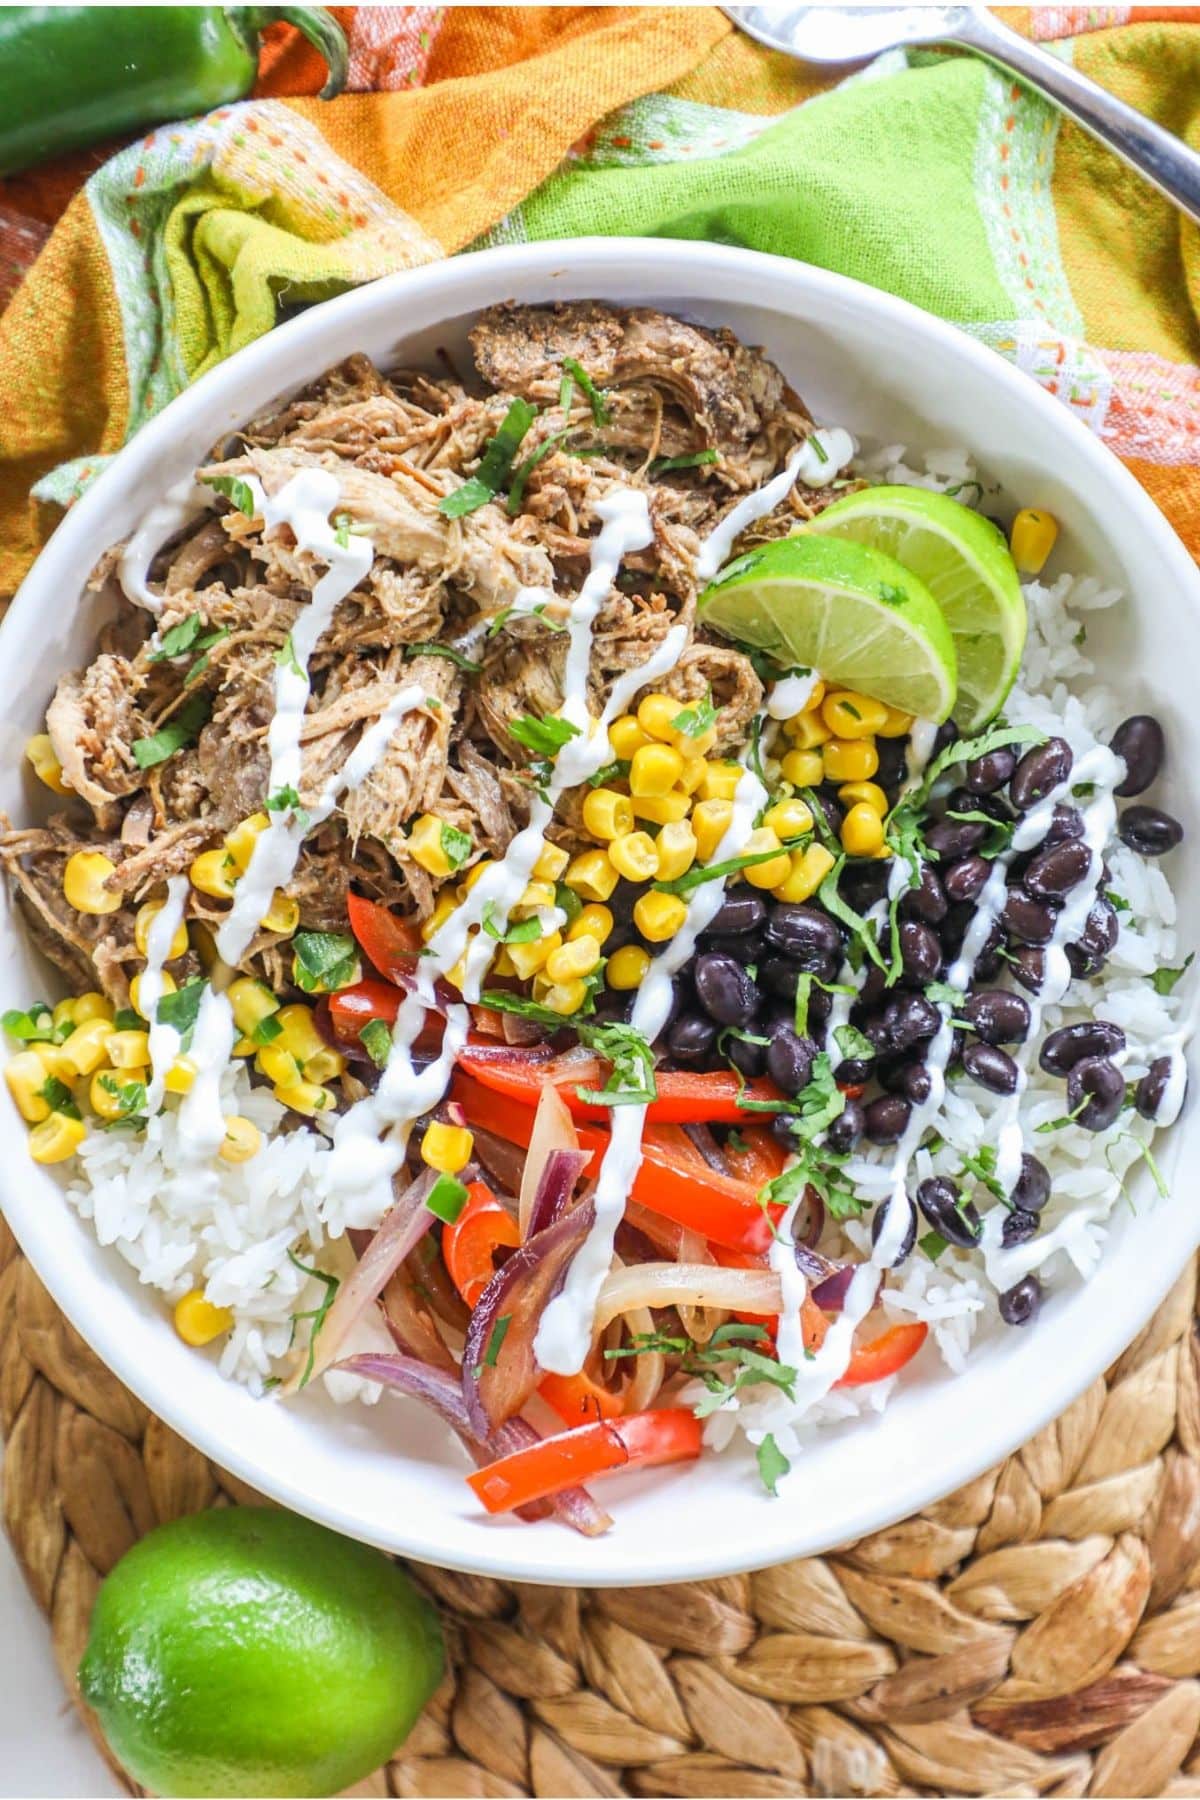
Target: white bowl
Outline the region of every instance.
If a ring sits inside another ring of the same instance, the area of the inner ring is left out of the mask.
[[[357,349],[383,364],[431,362],[439,345],[461,353],[472,316],[491,301],[588,298],[662,306],[767,346],[816,414],[878,441],[967,446],[1012,502],[1046,506],[1063,524],[1058,567],[1099,574],[1131,596],[1089,629],[1104,672],[1135,710],[1147,705],[1163,717],[1171,750],[1165,802],[1184,818],[1190,837],[1170,865],[1184,920],[1197,914],[1199,812],[1181,775],[1199,762],[1200,576],[1157,510],[1121,464],[1059,403],[991,351],[907,303],[813,267],[724,247],[648,240],[597,239],[497,249],[389,278],[311,310],[217,367],[143,429],[63,522],[24,585],[0,632],[6,700],[0,731],[0,810],[26,820],[37,803],[20,756],[62,671],[89,659],[96,619],[83,582],[101,551],[127,534],[169,482],[187,474],[222,433]],[[1067,1406],[1144,1324],[1200,1238],[1200,1216],[1183,1181],[1174,1200],[1155,1206],[1147,1182],[1135,1181],[1136,1213],[1116,1212],[1106,1258],[1088,1285],[1067,1284],[1048,1301],[1035,1327],[987,1344],[958,1379],[931,1366],[899,1387],[885,1414],[830,1431],[802,1460],[785,1500],[767,1498],[746,1455],[707,1456],[692,1468],[599,1484],[617,1523],[605,1538],[589,1543],[559,1525],[483,1520],[462,1480],[466,1460],[447,1432],[414,1405],[386,1399],[374,1408],[256,1402],[176,1337],[164,1307],[70,1210],[54,1177],[28,1160],[24,1128],[6,1101],[0,1104],[0,1198],[23,1249],[65,1313],[114,1372],[176,1431],[255,1488],[343,1532],[442,1566],[524,1580],[602,1585],[704,1578],[820,1551],[911,1514],[1001,1459]],[[0,1008],[21,1007],[47,988],[47,975],[9,909],[0,920]],[[1177,1176],[1200,1131],[1194,1112],[1163,1140],[1162,1165]]]

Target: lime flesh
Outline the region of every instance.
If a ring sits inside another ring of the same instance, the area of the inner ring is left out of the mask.
[[[443,1652],[437,1617],[400,1568],[379,1553],[286,1512],[241,1507],[207,1512],[170,1523],[147,1535],[124,1556],[101,1586],[79,1675],[81,1692],[95,1710],[115,1756],[140,1784],[161,1795],[334,1795],[386,1762],[442,1678]]]
[[[699,596],[700,621],[720,634],[762,650],[783,665],[815,669],[826,682],[853,689],[920,718],[943,721],[956,703],[956,661],[954,644],[942,613],[919,578],[885,553],[857,543],[816,536],[807,531],[771,542],[738,557]]]
[[[881,486],[862,490],[832,504],[811,523],[812,531],[877,549],[896,559],[921,580],[941,608],[954,639],[958,673],[958,696],[953,717],[965,735],[977,731],[1000,710],[1018,672],[1027,628],[1026,609],[1016,569],[1003,535],[993,523],[949,496],[915,487]]]

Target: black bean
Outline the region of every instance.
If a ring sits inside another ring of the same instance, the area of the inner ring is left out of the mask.
[[[991,981],[999,974],[1002,960],[1000,953],[1006,942],[1004,931],[999,924],[994,924],[990,929],[976,957],[973,973],[974,977],[982,981]]]
[[[1107,899],[1102,897],[1091,908],[1083,932],[1075,943],[1067,946],[1067,957],[1073,972],[1079,976],[1090,975],[1102,967],[1119,934],[1119,921],[1115,910]]]
[[[1163,729],[1157,718],[1152,715],[1133,715],[1122,722],[1113,734],[1110,747],[1126,763],[1126,774],[1115,790],[1116,795],[1127,798],[1141,794],[1158,777],[1164,760],[1165,744]]]
[[[783,1024],[775,1029],[766,1052],[766,1069],[778,1087],[787,1095],[794,1096],[808,1085],[818,1048],[811,1038],[798,1036],[793,1028]]]
[[[876,738],[876,748],[879,759],[879,765],[874,780],[886,789],[898,785],[904,776],[906,768],[906,745],[903,739]]]
[[[1049,1197],[1051,1189],[1050,1176],[1044,1164],[1033,1154],[1026,1152],[1021,1157],[1021,1172],[1010,1196],[1013,1206],[1029,1212],[1040,1212]]]
[[[1093,1019],[1058,1028],[1047,1035],[1039,1051],[1039,1064],[1046,1073],[1064,1076],[1082,1059],[1116,1055],[1126,1048],[1126,1039],[1123,1030],[1117,1024],[1101,1019]]]
[[[831,957],[840,961],[842,947],[841,935],[837,925],[827,914],[812,907],[802,905],[778,904],[769,912],[764,933],[767,943],[784,954],[801,968],[819,971],[827,966]]]
[[[889,870],[888,862],[864,861],[854,861],[846,864],[839,879],[839,892],[853,909],[861,913],[868,910],[886,892]]]
[[[1001,1235],[1002,1247],[1010,1248],[1028,1241],[1037,1234],[1040,1222],[1037,1215],[1015,1207],[1004,1220]]]
[[[956,861],[977,850],[987,836],[988,828],[985,824],[973,821],[952,819],[944,817],[936,820],[927,827],[924,834],[926,845],[939,862]]]
[[[726,1039],[722,1047],[726,1062],[748,1079],[753,1079],[766,1073],[768,1046],[732,1036]]]
[[[1123,810],[1118,826],[1118,834],[1123,842],[1143,856],[1157,857],[1165,854],[1178,845],[1183,836],[1183,828],[1179,821],[1161,809],[1144,804],[1139,804]]]
[[[859,992],[859,1003],[864,1011],[869,1011],[876,1007],[888,991],[887,974],[874,963],[868,969]]]
[[[941,874],[941,883],[947,899],[955,903],[971,903],[977,899],[988,879],[991,866],[988,861],[978,855],[969,855],[945,868]]]
[[[1152,1121],[1157,1119],[1172,1074],[1173,1060],[1172,1056],[1162,1056],[1154,1060],[1138,1084],[1135,1097],[1137,1110],[1140,1115]]]
[[[835,836],[840,836],[841,827],[845,816],[845,810],[837,800],[834,794],[825,789],[814,790],[816,805],[824,818],[829,831]]]
[[[863,1058],[848,1058],[838,1063],[834,1070],[834,1080],[840,1086],[859,1086],[864,1084],[870,1079],[874,1069],[874,1061]]]
[[[1121,1070],[1112,1062],[1101,1056],[1092,1056],[1077,1062],[1071,1069],[1067,1079],[1067,1109],[1081,1127],[1096,1132],[1108,1129],[1120,1114],[1125,1098],[1125,1082]]]
[[[1012,976],[1026,991],[1035,994],[1040,992],[1045,973],[1045,953],[1042,949],[1021,946],[1009,954],[1009,965]]]
[[[928,1099],[931,1088],[930,1072],[923,1061],[905,1058],[890,1061],[877,1070],[880,1083],[888,1092],[898,1094],[919,1105]]]
[[[1002,925],[1010,933],[1025,943],[1040,946],[1049,942],[1053,935],[1055,922],[1054,911],[1045,900],[1037,899],[1020,888],[1015,888],[1010,891],[1001,914]]]
[[[937,1176],[926,1179],[917,1188],[917,1200],[931,1227],[950,1244],[963,1248],[971,1248],[979,1242],[983,1224],[972,1201],[964,1201],[957,1185],[947,1177]]]
[[[1092,872],[1092,855],[1086,843],[1078,839],[1071,839],[1042,850],[1029,864],[1024,874],[1024,885],[1029,893],[1040,899],[1062,899]]]
[[[1002,747],[989,752],[968,762],[964,768],[964,784],[973,795],[993,794],[1010,780],[1016,766],[1016,754],[1011,747]]]
[[[1010,1095],[1016,1091],[1018,1083],[1018,1068],[1012,1057],[1003,1049],[975,1039],[965,1045],[962,1052],[962,1065],[970,1076],[991,1091],[1004,1095]]]
[[[953,719],[947,719],[938,728],[934,741],[934,755],[958,741],[961,734],[959,728]]]
[[[846,1096],[843,1112],[832,1121],[827,1130],[826,1139],[831,1149],[840,1154],[849,1151],[858,1141],[865,1129],[865,1110],[859,1100]]]
[[[942,968],[942,948],[937,936],[930,926],[918,920],[908,919],[900,921],[898,932],[900,952],[905,978],[922,987],[937,978]]]
[[[766,902],[760,895],[745,891],[738,891],[727,896],[708,927],[704,936],[737,936],[758,930],[765,924],[768,910]]]
[[[1012,802],[1023,813],[1043,799],[1070,776],[1074,758],[1069,744],[1062,737],[1052,737],[1043,744],[1027,751],[1017,765],[1009,785]]]
[[[1043,840],[1044,845],[1051,845],[1084,837],[1085,825],[1082,813],[1076,807],[1061,802],[1055,804],[1051,817],[1051,822]]]
[[[1014,1326],[1025,1326],[1035,1317],[1041,1306],[1043,1295],[1041,1284],[1036,1275],[1030,1274],[999,1296],[998,1307],[1002,1319],[1008,1324]]]
[[[705,1012],[720,1024],[745,1028],[750,1025],[760,1004],[759,990],[743,966],[734,957],[724,953],[706,952],[697,957],[694,967],[694,978],[697,996]]]
[[[940,1028],[941,1016],[937,1008],[921,994],[907,994],[898,997],[889,1003],[881,1016],[885,1049],[896,1051],[905,1051],[932,1038]]]
[[[757,983],[766,993],[777,996],[794,1003],[797,983],[800,971],[796,964],[778,955],[764,957],[757,965]]]
[[[1023,1042],[1028,1034],[1032,1015],[1028,1002],[1020,996],[1004,990],[985,990],[971,994],[956,1011],[970,1023],[979,1037],[990,1044],[999,1045]]]
[[[1015,817],[1013,809],[1000,794],[978,795],[964,787],[953,790],[946,801],[946,813],[953,815],[961,813],[979,813],[998,822],[1012,822]]]
[[[906,1220],[904,1234],[898,1250],[885,1266],[895,1268],[901,1265],[911,1253],[915,1245],[917,1225],[917,1211],[911,1199],[906,1195],[902,1201],[906,1211]],[[892,1202],[883,1200],[877,1205],[872,1219],[871,1230],[872,1246],[877,1245],[884,1229]]]
[[[911,1109],[907,1100],[898,1095],[883,1095],[870,1102],[864,1110],[864,1133],[871,1142],[882,1145],[898,1141],[903,1135],[908,1123]]]
[[[903,917],[922,920],[931,925],[939,924],[947,913],[947,898],[937,874],[929,864],[922,864],[919,882],[904,894],[901,900],[899,910]]]
[[[599,995],[595,1003],[595,1016],[598,1022],[607,1023],[627,1023],[631,1014],[634,995],[607,990]],[[669,1016],[668,1027],[671,1021]]]
[[[751,931],[741,937],[705,934],[700,941],[700,949],[732,956],[740,963],[745,964],[756,961],[761,948],[761,933]]]
[[[667,1049],[672,1061],[685,1069],[698,1069],[704,1067],[715,1047],[718,1028],[712,1020],[698,1013],[685,1013],[674,1022],[667,1034]]]

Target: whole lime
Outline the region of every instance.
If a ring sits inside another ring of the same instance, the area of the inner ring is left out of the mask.
[[[124,1556],[101,1586],[79,1675],[81,1692],[96,1712],[114,1754],[139,1783],[162,1795],[322,1796],[336,1793],[384,1763],[407,1733],[443,1674],[443,1647],[437,1615],[400,1569],[382,1554],[287,1512],[233,1507],[180,1519],[151,1532]]]

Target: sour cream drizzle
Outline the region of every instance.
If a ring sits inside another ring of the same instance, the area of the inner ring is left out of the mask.
[[[147,1113],[152,1118],[162,1104],[167,1073],[180,1052],[181,1036],[173,1027],[157,1019],[158,1004],[165,990],[163,971],[175,936],[182,922],[190,885],[186,874],[169,877],[165,902],[152,921],[147,934],[146,964],[138,979],[139,1010],[148,1023],[148,1038],[151,1061],[151,1079],[147,1087]]]
[[[750,525],[767,516],[784,502],[798,479],[813,488],[823,487],[835,479],[857,452],[852,436],[840,427],[826,427],[814,431],[794,453],[780,473],[734,506],[702,542],[696,564],[696,575],[700,581],[710,580],[727,560],[737,539]]]
[[[131,601],[156,615],[162,611],[163,598],[148,586],[149,567],[164,544],[215,505],[215,492],[188,476],[167,489],[161,501],[152,507],[126,543],[118,565],[118,573],[123,591]]]

